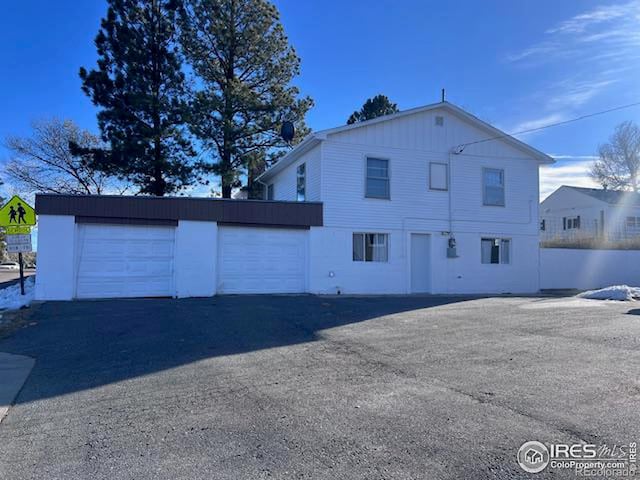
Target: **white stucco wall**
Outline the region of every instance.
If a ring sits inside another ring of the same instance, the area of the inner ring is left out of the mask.
[[[76,225],[74,216],[41,215],[38,219],[38,233],[39,237],[37,259],[37,269],[35,295],[36,300],[70,300],[74,297],[75,243],[75,235]]]
[[[599,288],[612,285],[626,284],[632,286],[640,286],[640,251],[634,250],[606,250],[584,249],[543,248],[540,252],[541,289],[578,289],[582,290]]]
[[[176,296],[181,297],[204,297],[216,295],[216,260],[218,229],[216,222],[193,221],[184,221],[180,220],[176,232],[176,242],[174,268],[175,272]]]

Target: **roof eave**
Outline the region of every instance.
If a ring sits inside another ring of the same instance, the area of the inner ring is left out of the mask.
[[[304,140],[287,153],[271,167],[261,174],[256,180],[261,183],[270,180],[273,176],[281,171],[296,160],[302,155],[310,150],[318,144],[325,138],[321,135],[312,133],[307,136]]]

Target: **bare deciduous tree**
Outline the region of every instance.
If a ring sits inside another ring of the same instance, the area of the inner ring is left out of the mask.
[[[608,143],[601,145],[598,152],[600,158],[594,162],[591,171],[591,176],[605,188],[638,191],[640,186],[640,127],[629,120],[617,126]]]
[[[12,156],[4,168],[5,177],[15,186],[28,193],[36,192],[78,194],[123,193],[127,187],[117,180],[91,168],[88,158],[71,155],[68,143],[73,142],[86,149],[97,148],[103,145],[98,137],[80,128],[70,120],[55,119],[32,122],[33,134],[29,137],[8,137],[5,141],[6,147],[12,152]]]

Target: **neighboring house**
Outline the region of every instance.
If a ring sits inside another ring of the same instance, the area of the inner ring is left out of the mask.
[[[540,225],[542,242],[554,243],[578,240],[587,240],[602,239],[610,241],[628,240],[640,237],[640,194],[632,192],[567,186],[561,186],[544,200],[540,206]]]
[[[550,157],[509,136],[446,101],[363,122],[311,134],[259,178],[265,186],[266,200],[221,200],[217,199],[38,195],[35,202],[39,217],[39,263],[35,289],[38,300],[130,296],[206,296],[218,293],[280,293],[361,294],[537,292],[539,288],[538,168],[541,164],[554,162]]]

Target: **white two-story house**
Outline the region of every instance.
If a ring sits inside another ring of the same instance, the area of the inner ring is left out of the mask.
[[[261,176],[268,199],[250,200],[175,197],[36,195],[39,233],[36,298],[42,300],[118,297],[190,297],[246,293],[385,294],[430,293],[506,293],[536,292],[539,288],[538,171],[540,164],[553,162],[548,156],[501,132],[450,103],[444,102],[310,135]]]
[[[311,227],[309,234],[308,291],[316,293],[401,294],[421,292],[439,293],[476,293],[535,292],[539,289],[538,230],[539,165],[554,162],[549,156],[502,132],[446,101],[355,124],[317,132],[308,137],[260,177],[269,201],[322,201],[324,218],[323,227]]]

